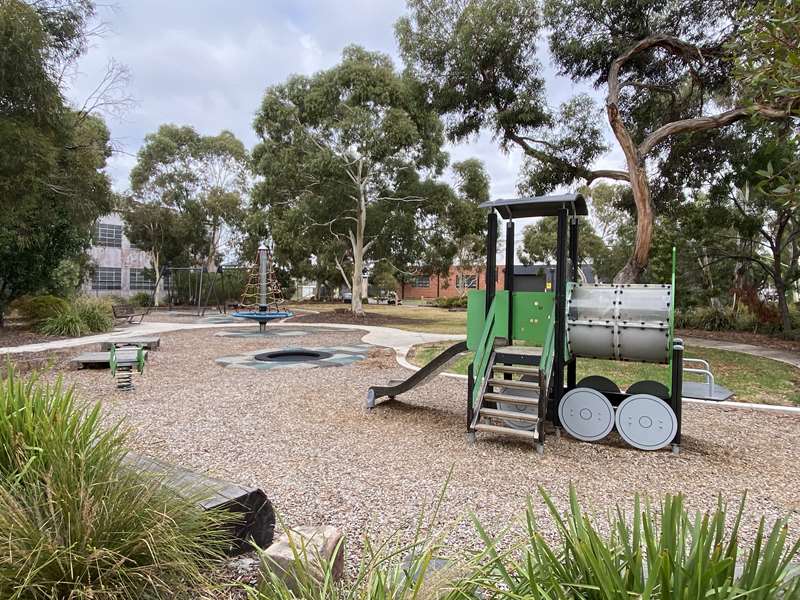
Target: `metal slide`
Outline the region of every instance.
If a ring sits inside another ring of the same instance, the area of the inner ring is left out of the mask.
[[[441,371],[460,354],[467,351],[467,341],[461,341],[448,348],[405,380],[394,385],[369,387],[366,404],[368,408],[373,408],[377,399],[384,397],[393,398],[425,383]]]

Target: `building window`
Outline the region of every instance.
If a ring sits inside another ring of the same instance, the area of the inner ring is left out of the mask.
[[[422,275],[420,276],[415,276],[411,281],[412,287],[417,288],[430,288],[430,276],[426,275]]]
[[[477,289],[477,275],[457,275],[456,282],[456,287],[460,289]]]
[[[95,233],[95,242],[97,246],[117,247],[121,247],[122,243],[122,226],[112,224],[98,223]]]
[[[130,277],[129,286],[131,290],[140,290],[153,291],[155,282],[152,277],[152,271],[145,269],[132,269],[130,271]]]
[[[100,267],[95,270],[92,283],[92,290],[121,290],[121,268],[114,268]]]

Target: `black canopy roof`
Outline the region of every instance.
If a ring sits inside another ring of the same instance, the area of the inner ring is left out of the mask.
[[[585,200],[581,194],[564,194],[560,195],[517,198],[513,199],[498,199],[482,203],[479,207],[489,209],[496,209],[502,218],[507,219],[548,216],[557,216],[561,209],[566,208],[572,213],[578,215],[589,215]]]

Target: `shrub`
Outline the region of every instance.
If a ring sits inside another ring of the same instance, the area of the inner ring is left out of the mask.
[[[139,292],[130,297],[130,303],[135,306],[142,307],[148,307],[152,306],[152,302],[153,298],[151,294],[147,292]]]
[[[540,533],[530,507],[527,513],[529,539],[521,560],[512,560],[501,570],[502,578],[488,589],[508,598],[532,597],[546,598],[582,597],[596,599],[657,598],[745,598],[763,600],[774,598],[796,598],[800,590],[800,580],[792,574],[800,543],[789,541],[786,521],[780,518],[770,527],[761,519],[752,547],[744,548],[738,536],[745,505],[744,497],[730,521],[726,505],[720,499],[714,511],[692,515],[686,509],[682,495],[667,495],[657,511],[636,497],[631,520],[619,506],[610,518],[608,535],[603,535],[592,517],[583,512],[574,489],[570,488],[570,511],[563,517],[546,493],[542,493],[559,536],[559,544],[553,545]],[[486,544],[494,544],[487,536]]]
[[[59,382],[52,386],[41,385],[34,376],[24,381],[11,371],[5,381],[0,381],[0,544],[0,598],[14,600],[173,598],[206,585],[205,575],[219,556],[224,541],[218,514],[202,512],[190,497],[184,497],[164,486],[157,478],[132,471],[123,465],[126,434],[119,426],[101,427],[99,405],[85,407]]]
[[[114,321],[111,301],[106,299],[86,297],[82,297],[75,301],[74,306],[76,312],[88,331],[93,332],[106,332],[113,329]]]
[[[29,322],[34,326],[46,319],[54,316],[69,309],[69,305],[66,300],[50,295],[43,295],[41,296],[27,296],[16,300],[13,304],[13,308],[19,312],[23,319]]]
[[[39,332],[46,335],[72,337],[78,337],[86,334],[90,331],[78,312],[74,307],[68,305],[66,309],[39,322],[36,328]]]
[[[435,300],[436,306],[443,308],[466,308],[467,304],[467,296],[462,297],[440,298]]]

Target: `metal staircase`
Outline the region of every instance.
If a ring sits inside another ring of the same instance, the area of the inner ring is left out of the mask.
[[[469,429],[471,433],[477,432],[507,435],[526,439],[536,444],[538,451],[543,451],[543,428],[546,406],[546,402],[542,393],[543,383],[539,367],[540,356],[536,354],[516,352],[514,347],[506,347],[494,351],[487,362],[488,366],[482,388],[475,404]]]

